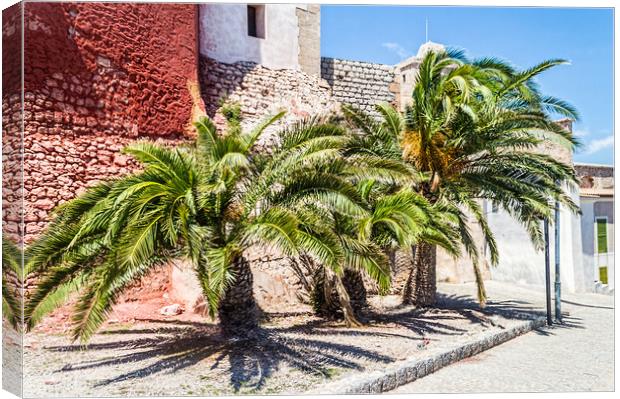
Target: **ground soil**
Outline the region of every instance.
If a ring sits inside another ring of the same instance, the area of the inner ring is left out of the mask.
[[[68,336],[68,314],[62,310],[56,313],[25,338],[25,371],[28,381],[24,394],[29,397],[88,396],[128,396],[266,394],[300,393],[315,389],[322,384],[351,374],[379,370],[394,362],[439,351],[489,332],[502,330],[525,318],[540,314],[525,301],[494,300],[492,292],[488,306],[483,310],[475,303],[473,285],[441,284],[438,307],[427,309],[398,306],[398,296],[370,297],[371,307],[364,314],[365,327],[348,329],[339,321],[325,321],[312,316],[309,309],[303,306],[281,312],[266,312],[261,328],[245,339],[226,339],[220,336],[215,322],[200,316],[187,313],[172,317],[163,317],[158,310],[169,301],[163,297],[153,298],[145,302],[126,302],[115,308],[108,321],[85,347],[71,342]]]

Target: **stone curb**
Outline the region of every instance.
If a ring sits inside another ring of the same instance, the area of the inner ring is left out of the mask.
[[[486,334],[474,340],[462,344],[458,347],[441,352],[431,356],[406,360],[380,371],[375,371],[364,375],[348,377],[328,384],[317,390],[305,393],[310,394],[374,394],[389,391],[423,377],[453,363],[475,355],[530,331],[545,325],[546,319],[542,317],[522,322],[504,331]]]

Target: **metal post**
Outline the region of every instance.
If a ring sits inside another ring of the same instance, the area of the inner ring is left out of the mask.
[[[544,229],[545,251],[545,275],[546,297],[547,319],[547,325],[552,326],[551,296],[550,268],[549,233],[549,222],[547,218],[545,218],[543,224],[544,222]]]
[[[561,304],[561,291],[560,258],[560,221],[559,202],[555,201],[555,224],[554,228],[555,232],[555,317],[558,322],[562,323]]]

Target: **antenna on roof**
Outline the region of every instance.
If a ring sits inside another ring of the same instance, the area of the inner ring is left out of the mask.
[[[426,42],[428,42],[429,41],[428,36],[428,18],[426,18]]]

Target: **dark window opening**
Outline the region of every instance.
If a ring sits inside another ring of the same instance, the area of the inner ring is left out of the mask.
[[[247,12],[248,35],[254,37],[261,38],[265,38],[264,13],[264,5],[247,5]]]
[[[256,8],[253,6],[249,6],[247,7],[248,19],[248,35],[250,36],[257,37],[256,22]]]

